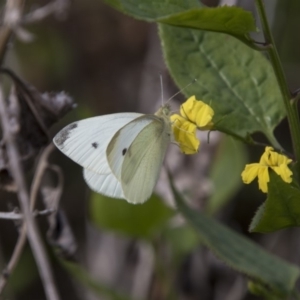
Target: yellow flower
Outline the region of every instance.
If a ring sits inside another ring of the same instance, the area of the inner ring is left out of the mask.
[[[181,105],[180,110],[181,115],[175,114],[171,116],[172,126],[175,139],[178,143],[181,151],[185,154],[193,154],[197,153],[200,143],[196,135],[196,129],[204,130],[208,130],[212,128],[213,124],[211,120],[214,114],[214,112],[210,106],[201,101],[197,100],[195,96],[191,96],[186,102]]]
[[[191,96],[186,102],[181,105],[180,110],[180,114],[185,118],[190,121],[190,122],[195,123],[200,130],[207,130],[211,129],[213,125],[212,120],[214,113],[213,109],[208,105],[201,101],[197,100],[195,96]]]
[[[198,147],[199,149],[200,142],[196,136],[196,129],[197,129],[196,125],[188,121],[184,118],[177,114],[175,114],[171,116],[172,126],[175,139],[178,142],[181,152],[185,154],[194,154],[198,152]]]
[[[273,169],[280,177],[281,175],[282,180],[288,183],[292,183],[292,172],[287,165],[293,161],[284,155],[279,154],[271,147],[266,147],[264,152],[260,159],[259,163],[247,164],[244,170],[241,175],[244,183],[248,184],[252,182],[257,176],[258,178],[259,189],[266,193],[267,193],[268,189],[269,176],[269,172],[268,168]]]

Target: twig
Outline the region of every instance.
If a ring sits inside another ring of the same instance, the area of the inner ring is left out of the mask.
[[[38,22],[44,19],[50,15],[53,14],[61,14],[65,12],[70,4],[70,0],[56,0],[49,3],[42,7],[36,9],[30,13],[29,13],[25,16],[24,17],[22,21],[23,25],[25,22],[26,24],[31,23]]]
[[[2,64],[7,47],[7,45],[12,35],[13,31],[16,27],[19,22],[21,18],[21,15],[25,0],[8,0],[6,3],[5,11],[4,12],[3,23],[0,29],[0,65],[3,65]]]
[[[55,149],[53,144],[51,142],[44,150],[39,160],[38,166],[37,166],[34,177],[33,182],[31,186],[30,197],[30,208],[32,211],[34,207],[36,202],[37,196],[43,175],[46,169],[50,167],[48,163],[48,158],[51,153]]]
[[[13,212],[0,212],[0,219],[9,220],[23,220],[23,214],[15,211],[11,211]],[[39,211],[37,210],[32,213],[33,218],[34,217],[41,216],[46,216],[55,212],[55,209],[44,209],[46,210]]]
[[[0,219],[13,220],[21,220],[23,219],[23,215],[17,212],[13,211],[11,212],[0,212]]]
[[[8,278],[17,264],[22,253],[23,249],[25,245],[27,232],[26,223],[24,223],[20,231],[20,234],[17,242],[12,256],[9,262],[3,275],[0,279],[0,296],[5,286]],[[36,170],[33,182],[31,186],[30,199],[30,210],[33,211],[36,201],[37,194],[37,190],[40,184],[42,178],[43,172],[46,169],[47,165],[45,162],[53,149],[54,149],[53,144],[51,144],[45,148],[39,160],[39,163]]]
[[[27,84],[16,75],[12,70],[5,68],[0,68],[0,72],[8,75],[15,83],[19,90],[20,88],[24,94],[24,100],[25,100],[41,129],[46,136],[48,136],[48,131],[40,115],[40,114],[35,106],[32,93],[28,84]]]
[[[6,143],[7,153],[9,159],[10,169],[11,172],[18,188],[18,196],[21,208],[23,213],[26,226],[22,227],[28,230],[27,234],[37,265],[45,290],[46,298],[49,300],[58,300],[59,296],[54,283],[53,277],[44,246],[40,237],[34,218],[32,218],[29,203],[29,197],[19,159],[19,154],[9,122],[6,106],[3,95],[2,89],[0,86],[0,115],[3,134],[3,138]]]
[[[60,199],[63,191],[64,177],[61,169],[59,166],[52,164],[53,165],[48,165],[48,169],[52,170],[55,174],[56,173],[58,180],[58,184],[56,188],[57,190],[56,196],[54,200],[53,199],[52,209],[57,210],[58,210],[59,202]],[[44,202],[47,208],[48,207],[46,202],[44,200]]]

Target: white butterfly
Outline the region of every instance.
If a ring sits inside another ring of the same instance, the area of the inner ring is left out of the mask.
[[[54,143],[62,152],[84,168],[84,177],[86,182],[92,190],[110,197],[126,199],[128,202],[136,204],[145,202],[151,195],[158,179],[163,161],[168,145],[173,140],[172,125],[170,119],[171,112],[168,105],[164,105],[153,115],[149,114],[129,113],[119,113],[90,118],[73,123],[67,126],[58,133],[53,139]]]

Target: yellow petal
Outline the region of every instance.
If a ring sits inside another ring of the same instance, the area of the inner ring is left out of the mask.
[[[284,155],[280,155],[278,156],[278,160],[277,164],[279,165],[283,164],[287,165],[291,163],[292,161],[292,159],[290,159]]]
[[[198,128],[203,129],[203,127],[208,126],[210,130],[211,129],[213,124],[212,121],[211,123],[214,113],[213,109],[208,105],[201,101],[196,100],[196,96],[191,96],[190,98],[186,100],[187,101],[183,103],[180,108],[180,113],[183,117],[196,124]]]
[[[247,184],[251,183],[258,175],[259,170],[260,166],[258,163],[254,163],[252,164],[248,164],[246,165],[244,170],[241,175],[244,183]]]
[[[268,185],[269,179],[268,167],[264,166],[266,167],[260,167],[259,170],[258,175],[258,179],[259,189],[263,191],[261,192],[267,193],[268,189]]]
[[[271,156],[274,152],[273,153],[273,148],[271,147],[267,147],[266,146],[265,151],[262,155],[260,160],[260,164],[265,165],[263,166],[268,166],[272,165],[271,160],[272,162]]]
[[[292,182],[292,178],[291,177],[293,173],[292,172],[288,167],[286,164],[281,164],[280,166],[272,167],[272,168],[277,174],[281,176],[282,180],[288,183],[290,183]]]
[[[198,152],[198,150],[200,143],[196,136],[196,129],[197,129],[196,125],[188,121],[184,118],[177,114],[173,114],[170,118],[172,122],[172,127],[174,135],[175,140],[178,142],[181,152],[185,154],[194,154]]]
[[[286,165],[292,162],[292,160],[288,158],[284,155],[278,153],[274,151],[275,150],[271,147],[266,147],[264,152],[260,160],[260,163],[263,165],[272,167],[274,166],[278,166],[282,164],[284,164]]]
[[[260,160],[260,164],[262,165],[271,167],[277,174],[281,176],[282,180],[288,183],[292,182],[292,178],[291,177],[293,173],[292,172],[288,167],[288,164],[292,162],[292,160],[285,156],[274,151],[275,150],[271,147],[267,147],[266,146],[265,151]]]
[[[278,166],[282,164],[284,164],[286,165],[292,161],[293,160],[288,159],[285,155],[280,154],[274,151],[271,151],[269,155],[269,166]]]

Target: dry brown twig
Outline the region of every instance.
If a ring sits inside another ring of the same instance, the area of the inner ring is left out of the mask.
[[[3,65],[2,64],[7,47],[8,44],[14,30],[17,26],[21,17],[24,4],[24,0],[11,0],[6,2],[2,25],[0,29],[0,65]]]
[[[49,145],[49,146],[45,148],[39,160],[38,166],[37,166],[33,182],[31,187],[30,198],[30,211],[32,211],[32,216],[35,217],[41,215],[49,215],[55,212],[56,207],[54,208],[48,208],[42,211],[33,211],[37,198],[39,188],[40,188],[42,178],[44,173],[48,167],[50,167],[47,161],[49,156],[54,149],[53,143]],[[3,273],[3,275],[0,279],[0,296],[6,284],[10,274],[11,274],[18,262],[24,248],[26,242],[27,232],[27,228],[25,223],[21,228],[19,237],[15,247],[11,258],[6,268]],[[22,214],[16,214],[15,212],[13,216],[11,212],[6,214],[10,214],[11,219],[15,220],[24,218]]]
[[[49,166],[47,161],[49,156],[54,149],[53,144],[51,144],[45,148],[41,156],[36,170],[34,179],[31,187],[30,198],[30,211],[34,212],[32,214],[33,217],[40,215],[47,215],[51,214],[56,210],[52,208],[37,212],[34,211],[33,210],[37,199],[38,192],[44,172]],[[9,276],[12,272],[17,264],[22,253],[26,242],[27,233],[27,229],[26,224],[23,224],[22,228],[21,228],[19,237],[15,247],[11,258],[6,268],[3,273],[3,275],[0,279],[0,296],[8,280]],[[14,213],[13,216],[11,212],[6,214],[10,214],[11,219],[17,220],[19,219],[23,219],[23,215]]]
[[[42,242],[39,235],[34,219],[31,214],[29,206],[29,198],[23,174],[19,160],[19,153],[14,138],[14,133],[9,119],[6,105],[2,91],[2,87],[0,85],[0,113],[3,135],[3,139],[5,142],[10,164],[10,169],[18,188],[18,196],[26,226],[28,226],[28,236],[33,252],[35,256],[44,286],[47,299],[52,300],[57,300],[59,297],[55,287],[49,265]],[[12,0],[6,2],[2,25],[0,29],[0,63],[2,64],[8,44],[14,31],[18,24],[21,17],[24,4],[24,0]],[[2,284],[4,287],[8,273],[6,272],[2,278]],[[26,238],[26,234],[23,239],[25,244]],[[18,247],[21,243],[17,243],[16,248]],[[24,247],[19,247],[21,250]]]
[[[24,218],[22,213],[21,213],[17,210],[16,212],[15,210],[11,212],[0,212],[0,219],[9,220],[23,220]],[[33,211],[32,213],[32,217],[43,216],[51,214],[56,210],[50,209],[44,209],[46,210],[38,211]],[[1,288],[0,289],[0,295],[1,293]],[[0,285],[1,286],[1,283]]]
[[[37,198],[44,172],[47,168],[52,169],[47,160],[53,149],[53,145],[47,146],[41,155],[31,188],[30,197],[28,193],[24,178],[23,168],[20,157],[20,149],[15,135],[20,132],[20,127],[14,118],[11,117],[2,90],[2,85],[0,81],[0,117],[2,126],[3,140],[7,154],[9,170],[17,187],[17,194],[22,212],[14,211],[6,213],[0,213],[0,218],[15,220],[23,220],[23,224],[21,228],[19,237],[15,247],[14,251],[6,269],[0,278],[0,296],[5,286],[9,276],[15,267],[23,251],[27,238],[28,237],[44,287],[47,300],[58,300],[59,296],[53,278],[52,273],[40,235],[34,218],[39,215],[48,215],[54,213],[56,208],[51,207],[39,212],[33,211]],[[7,0],[0,29],[0,66],[2,65],[8,45],[14,34],[23,40],[23,37],[30,37],[30,33],[25,30],[21,26],[25,24],[39,21],[51,14],[58,16],[63,14],[66,10],[70,2],[69,0],[56,0],[51,2],[45,6],[37,9],[23,18],[23,8],[26,0]],[[59,191],[61,184],[59,183],[57,190],[57,199],[62,194]],[[43,128],[44,122],[39,126],[45,130],[47,136],[47,128]],[[35,116],[34,111],[30,105],[31,111]],[[51,104],[51,94],[48,102]],[[54,202],[58,205],[58,199]],[[57,110],[58,114],[62,111]],[[30,39],[24,38],[25,41]],[[36,121],[40,121],[38,117]]]
[[[64,16],[70,4],[70,0],[55,0],[41,7],[34,10],[23,17],[22,22],[24,24],[26,24],[38,22],[44,19],[52,14],[59,17]]]
[[[26,186],[22,169],[19,160],[19,153],[14,138],[14,132],[12,132],[5,102],[1,85],[0,87],[0,115],[4,141],[5,139],[10,165],[10,170],[18,187],[18,197],[23,214],[26,226],[24,224],[23,226],[25,233],[27,228],[27,236],[35,258],[37,265],[45,290],[46,296],[48,300],[58,300],[59,296],[55,286],[52,273],[40,235],[34,219],[30,210],[29,201],[29,195]],[[26,235],[21,233],[19,240],[22,238],[26,240]],[[16,247],[19,245],[19,241]]]
[[[6,4],[3,21],[0,32],[0,62],[2,63],[4,56],[9,41],[13,33],[21,40],[25,42],[30,42],[34,39],[34,35],[22,27],[22,25],[38,22],[53,14],[54,15],[59,18],[64,18],[70,4],[70,0],[55,0],[42,7],[36,9],[26,15],[27,16],[22,17],[22,11],[26,0],[8,0]]]

